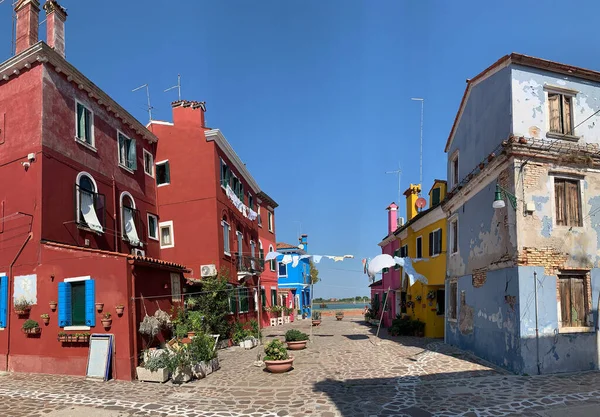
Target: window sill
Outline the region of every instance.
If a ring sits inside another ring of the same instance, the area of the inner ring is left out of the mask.
[[[132,174],[136,173],[135,172],[134,170],[120,163],[119,162],[119,167],[128,172]]]
[[[103,234],[103,230],[102,232],[89,228],[87,225],[77,224],[77,228],[81,230],[96,234],[101,236]]]
[[[97,153],[97,149],[92,145],[91,145],[77,137],[75,137],[75,141],[80,145],[96,153]]]
[[[163,249],[173,248],[175,246],[173,245],[161,245],[160,248]]]
[[[63,328],[63,330],[68,331],[78,331],[91,330],[91,327],[87,326],[67,326]]]
[[[154,174],[151,174],[145,171],[144,171],[146,175],[152,178],[154,178]]]
[[[170,182],[168,183],[157,184],[157,187],[161,187],[170,185]]]
[[[231,257],[231,253],[226,251],[224,253],[225,256],[230,257]]]
[[[446,319],[448,322],[457,323],[457,319],[449,318]]]
[[[558,330],[559,334],[576,333],[591,333],[595,331],[594,327],[590,326],[583,326],[581,327],[560,327]]]
[[[576,142],[580,139],[580,136],[570,135],[560,133],[552,132],[547,132],[546,135],[547,138],[558,139]]]
[[[156,237],[148,236],[148,238],[155,241],[159,241],[160,240]]]

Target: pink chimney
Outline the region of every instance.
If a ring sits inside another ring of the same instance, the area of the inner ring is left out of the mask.
[[[43,7],[46,13],[47,31],[47,44],[63,57],[65,57],[65,24],[67,17],[67,11],[55,0],[47,0]]]
[[[388,234],[392,233],[397,229],[398,225],[398,220],[397,213],[398,207],[393,201],[386,209],[388,212]]]

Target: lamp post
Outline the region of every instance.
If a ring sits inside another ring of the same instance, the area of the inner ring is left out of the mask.
[[[511,193],[502,187],[498,184],[496,184],[495,197],[492,206],[495,209],[500,209],[506,206],[504,198],[507,198],[511,204],[514,210],[516,210],[517,200],[516,196]]]

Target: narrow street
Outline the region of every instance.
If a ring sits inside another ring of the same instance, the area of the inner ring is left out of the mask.
[[[110,382],[104,383],[70,377],[16,374],[0,376],[0,415],[12,417],[31,416],[67,416],[106,417],[139,416],[380,416],[384,415],[421,417],[434,416],[600,416],[600,373],[535,377],[514,376],[485,364],[462,352],[432,340],[413,338],[378,340],[362,322],[346,320],[339,322],[327,316],[320,327],[313,328],[313,341],[306,350],[295,352],[294,370],[282,375],[269,374],[253,364],[262,347],[246,351],[237,347],[220,353],[222,369],[207,378],[180,386],[166,384]],[[266,340],[283,334],[290,326],[309,332],[309,321],[265,330]]]

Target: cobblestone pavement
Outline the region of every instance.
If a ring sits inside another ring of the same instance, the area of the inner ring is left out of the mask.
[[[325,318],[321,326],[314,328],[312,341],[306,350],[294,352],[294,370],[285,374],[269,374],[253,364],[262,347],[246,351],[238,347],[219,352],[222,369],[204,379],[179,386],[167,384],[86,381],[82,378],[58,376],[15,374],[0,376],[0,416],[16,417],[29,416],[57,416],[114,417],[137,416],[324,416],[409,416],[413,417],[482,416],[580,417],[600,416],[600,373],[588,373],[535,377],[514,376],[480,361],[461,351],[434,340],[414,338],[376,339],[369,328],[356,321]],[[309,322],[305,321],[263,331],[266,341],[279,337],[291,326],[309,333]]]

